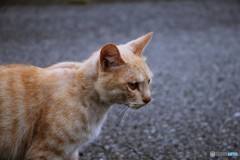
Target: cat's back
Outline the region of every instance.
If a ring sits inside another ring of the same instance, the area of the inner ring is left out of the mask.
[[[31,87],[36,86],[36,84],[38,80],[39,75],[37,74],[39,73],[41,69],[33,66],[17,65],[7,65],[3,66],[0,66],[0,105],[2,109],[3,107],[5,102],[9,102],[13,103],[16,100],[21,98],[22,99],[25,94],[27,89],[31,86]],[[8,106],[12,106],[10,105],[5,105]]]
[[[39,72],[42,72],[40,68],[32,66],[20,65],[6,65],[4,66],[0,66],[0,106],[4,106],[4,102],[8,101],[13,103],[16,99],[23,99],[23,97],[29,89],[30,89],[34,92],[32,89],[37,85],[37,82],[39,78]],[[5,105],[8,106],[12,106],[10,105]],[[29,87],[33,87],[33,88],[29,88]]]
[[[0,78],[14,78],[21,75],[23,76],[27,74],[32,74],[32,75],[36,74],[36,72],[41,70],[42,69],[34,66],[23,65],[19,64],[11,64],[9,65],[0,65]]]

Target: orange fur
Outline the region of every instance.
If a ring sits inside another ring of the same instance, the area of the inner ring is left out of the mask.
[[[49,160],[77,160],[79,147],[89,142],[96,137],[99,133],[107,112],[111,105],[115,103],[125,104],[135,109],[139,108],[149,102],[151,98],[149,90],[150,85],[148,80],[152,78],[152,74],[142,57],[142,50],[151,38],[152,32],[146,35],[124,45],[117,45],[110,44],[106,45],[100,50],[95,53],[87,60],[82,63],[66,62],[56,64],[47,68],[40,68],[32,66],[18,65],[12,65],[0,66],[0,160],[4,159]],[[131,84],[138,87],[132,88]]]

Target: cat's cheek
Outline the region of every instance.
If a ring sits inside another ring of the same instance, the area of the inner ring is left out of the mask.
[[[136,101],[136,93],[135,92],[137,91],[134,91],[130,90],[132,91],[128,92],[127,96],[126,96],[128,104],[129,104]]]

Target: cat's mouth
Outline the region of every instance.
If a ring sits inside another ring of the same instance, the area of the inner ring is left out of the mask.
[[[130,106],[128,107],[135,109],[139,109],[146,104],[131,104],[127,106]]]

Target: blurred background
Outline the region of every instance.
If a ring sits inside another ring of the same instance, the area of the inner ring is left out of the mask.
[[[148,63],[154,74],[152,91],[153,97],[151,104],[139,110],[132,110],[127,115],[125,106],[113,106],[100,136],[80,154],[80,160],[171,160],[226,159],[239,159],[239,157],[216,156],[210,157],[210,151],[221,152],[237,152],[240,156],[240,49],[240,1],[234,0],[211,0],[207,1],[189,0],[184,1],[178,0],[164,1],[160,0],[144,1],[76,0],[1,0],[0,15],[0,65],[12,63],[20,63],[45,67],[61,61],[81,61],[87,58],[96,50],[107,43],[123,44],[153,30],[154,36],[144,53]]]

